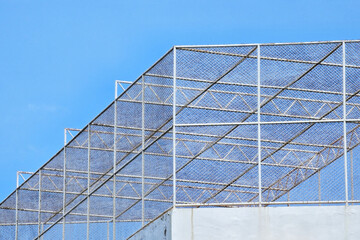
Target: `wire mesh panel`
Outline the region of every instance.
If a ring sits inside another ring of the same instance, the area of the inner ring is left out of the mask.
[[[360,167],[359,150],[357,147],[360,143],[360,128],[359,130],[360,125],[356,123],[347,123],[347,137],[348,159],[347,169],[348,175],[348,199],[351,201],[360,201]]]
[[[281,202],[292,201],[306,202],[309,201],[324,201],[345,200],[345,196],[343,146],[342,123],[320,123],[314,124],[304,123],[300,124],[268,124],[261,126],[262,150],[262,196],[264,202],[281,201]]]
[[[360,100],[359,95],[360,91],[359,87],[360,69],[360,61],[359,52],[360,46],[359,42],[354,42],[350,43],[345,43],[345,60],[346,68],[344,73],[346,77],[346,118],[350,120],[352,119],[355,120],[360,118]],[[348,172],[348,200],[355,201],[360,199],[360,164],[358,156],[358,151],[359,151],[356,147],[358,144],[359,138],[357,127],[358,129],[358,121],[352,122],[347,122],[347,133],[348,162],[347,170]]]
[[[176,74],[177,95],[176,104],[181,110],[178,114],[177,119],[177,123],[231,122],[246,121],[249,113],[256,111],[256,86],[257,78],[256,52],[257,46],[246,46],[248,47],[218,48],[181,48],[177,49]]]
[[[262,99],[261,108],[261,121],[285,121],[294,120],[342,119],[342,58],[342,43],[331,43],[327,44],[286,45],[264,46],[261,47],[261,60],[260,64],[261,72],[261,95]]]
[[[51,225],[53,224],[45,226],[43,227],[48,230],[40,237],[36,238],[37,239],[49,239],[60,240],[64,239],[63,234],[63,224],[61,223],[57,223],[59,224]]]
[[[119,239],[125,239],[133,233],[132,230],[137,228],[134,226],[141,226],[142,213],[141,202],[141,157],[136,157],[120,168],[120,171],[116,175],[116,185],[115,192],[116,196],[115,207],[115,221],[116,237]]]
[[[46,230],[55,222],[60,220],[62,214],[64,195],[64,150],[61,150],[51,161],[46,164],[41,172],[41,189],[40,202],[41,210],[40,214],[41,224],[40,233]],[[62,235],[62,231],[60,231],[60,238]]]
[[[16,230],[17,230],[15,225],[16,219],[16,206],[15,199],[10,200],[11,197],[4,201],[0,209],[0,219],[1,223],[0,228],[0,238],[3,239],[14,239],[16,234]]]
[[[147,223],[172,207],[173,199],[173,153],[172,130],[161,136],[159,139],[148,146],[144,153],[144,213],[143,217],[144,223]]]
[[[257,125],[243,125],[239,126],[229,125],[221,126],[177,127],[177,147],[176,151],[177,161],[177,202],[180,204],[210,204],[214,203],[219,204],[257,201],[258,190],[257,145]]]
[[[175,46],[135,81],[126,88],[118,80],[115,100],[82,130],[70,130],[72,137],[59,152],[35,173],[28,178],[18,179],[19,187],[0,204],[0,239],[126,239],[159,216],[173,207],[230,206],[259,206],[305,204],[360,204],[360,197],[359,124],[360,118],[359,89],[360,69],[360,41],[332,42],[214,46]]]
[[[25,239],[37,237],[39,230],[38,226],[39,222],[40,212],[39,206],[40,204],[39,200],[41,192],[40,191],[40,184],[39,186],[40,179],[39,172],[34,174],[22,184],[19,188],[16,193],[16,206],[17,210],[16,215],[17,221],[16,234],[18,239]]]
[[[174,87],[173,89],[174,60],[174,51],[170,51],[166,56],[146,73],[143,79],[144,99],[143,114],[143,127],[144,149],[142,162],[143,166],[142,212],[142,225],[146,224],[172,206],[173,196],[173,184],[172,180],[173,158],[173,137],[172,133],[173,119]]]

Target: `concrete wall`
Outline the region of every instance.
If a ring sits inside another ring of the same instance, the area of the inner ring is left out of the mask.
[[[171,240],[171,211],[160,218],[156,220],[148,226],[143,229],[128,240]]]
[[[237,208],[212,208],[176,209],[171,212],[171,216],[163,221],[171,221],[171,236],[171,240],[218,240],[231,239],[254,240],[332,240],[360,240],[360,206],[299,206],[295,207]],[[141,239],[151,240],[170,239],[170,238],[162,238],[161,231],[159,230],[159,235],[153,234],[143,238],[136,238],[136,240]],[[159,229],[164,229],[160,226],[170,224],[155,222],[153,227],[148,229],[148,233],[154,233]]]

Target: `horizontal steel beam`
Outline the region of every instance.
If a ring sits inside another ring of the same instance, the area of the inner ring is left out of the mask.
[[[220,136],[218,135],[202,133],[197,133],[189,131],[185,132],[186,131],[177,130],[177,135],[191,136],[195,136],[209,138],[215,138]],[[220,126],[227,125],[231,126],[234,125],[242,125],[240,124],[249,125],[257,125],[257,122],[236,122],[232,123],[213,123],[196,124],[200,126],[205,125],[214,126],[217,124]],[[318,120],[310,121],[312,120],[305,122],[297,121],[293,121],[294,124],[314,123],[341,122],[343,120]],[[292,145],[306,146],[313,147],[325,147],[330,145],[320,144],[305,143],[297,142],[292,142],[291,146]],[[256,145],[257,138],[250,138],[230,136],[227,136],[223,139],[241,140],[250,141],[254,141]],[[272,143],[285,143],[285,141],[278,140],[262,139],[261,142]],[[180,141],[197,142],[205,142],[199,140],[180,138],[176,138]],[[190,124],[176,124],[176,126],[181,127],[190,127],[188,126],[196,127],[196,125]],[[141,151],[130,151],[118,150],[116,151],[127,153],[132,152],[137,153]],[[271,124],[282,124],[282,122],[273,121],[275,122],[265,122]],[[173,138],[164,136],[159,139],[165,139],[169,140]],[[360,120],[351,120],[350,118],[349,122],[353,122],[355,123],[360,122]],[[221,142],[220,145],[224,144],[227,145],[234,145],[229,143]],[[149,139],[155,139],[159,140],[157,136],[154,136]],[[164,133],[167,131],[162,130],[158,130],[159,133]],[[101,126],[112,126],[110,125],[102,124]],[[238,145],[241,146],[253,146],[251,145]],[[105,149],[99,148],[99,150],[109,150]],[[141,137],[141,135],[135,135],[137,137]],[[286,122],[292,122],[291,120]],[[108,134],[112,134],[109,131]],[[73,146],[68,146],[71,147]]]
[[[322,94],[337,95],[342,96],[343,94],[342,92],[314,89],[305,88],[297,87],[289,87],[285,89],[292,91],[305,92],[309,92]],[[230,82],[220,81],[216,83],[219,85],[239,86],[246,87],[251,87],[255,89],[258,88],[256,84],[247,83],[235,82]],[[177,77],[177,80],[190,81],[195,82],[206,83],[210,84],[214,82],[213,81],[206,79],[189,78],[185,77]],[[269,85],[260,85],[261,90],[262,89],[275,89],[279,90],[283,89],[283,86]],[[149,73],[145,76],[160,78],[165,78],[172,79],[172,76]],[[169,87],[168,85],[164,85],[151,83],[146,83],[150,86],[156,86],[165,88]],[[176,88],[182,90],[188,89],[199,90],[203,90],[199,88],[181,87],[182,86]],[[348,92],[347,91],[346,96],[350,96],[351,94],[352,93]],[[342,81],[341,79],[340,84],[340,86]]]
[[[261,202],[262,205],[282,205],[286,206],[295,205],[315,205],[340,204],[344,204],[347,202],[344,200],[335,200],[333,201],[289,201],[269,202]],[[259,206],[260,202],[239,202],[237,203],[205,203],[185,204],[176,204],[176,207],[203,207],[216,206],[221,207],[250,206]],[[353,201],[348,201],[348,203],[356,203],[354,204],[360,203],[360,200],[351,200]]]
[[[201,53],[212,54],[227,56],[238,57],[244,57],[245,55],[243,54],[231,53],[216,51],[207,50],[199,49],[188,47],[180,47],[177,49],[188,51]],[[312,64],[312,65],[317,63],[317,61],[299,60],[295,59],[279,58],[263,56],[260,56],[261,61],[262,60],[277,61],[286,62],[297,63],[308,64]],[[322,62],[318,64],[320,65],[329,66],[333,66],[342,68],[344,64],[340,63]],[[345,67],[350,68],[360,68],[360,66],[356,65],[345,65]],[[247,57],[250,58],[257,59],[257,55],[251,55]],[[260,47],[262,46],[261,44]],[[267,45],[262,45],[265,46]]]
[[[322,44],[341,43],[345,42],[346,43],[359,43],[360,41],[360,40],[345,40],[347,41],[339,40],[334,40],[332,41],[321,41],[301,42],[295,42],[275,43],[261,43],[241,44],[222,44],[202,45],[177,45],[173,47],[178,48],[208,48],[227,47],[245,47],[262,46],[274,46],[293,45],[303,45]]]

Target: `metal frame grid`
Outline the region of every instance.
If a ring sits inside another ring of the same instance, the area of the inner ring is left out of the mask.
[[[360,41],[334,41],[327,42],[201,46],[177,46],[171,49],[134,82],[115,81],[115,100],[83,129],[65,129],[65,146],[35,173],[18,172],[18,188],[0,204],[0,239],[125,239],[173,207],[237,207],[305,205],[360,204],[360,161],[358,157],[360,110]]]

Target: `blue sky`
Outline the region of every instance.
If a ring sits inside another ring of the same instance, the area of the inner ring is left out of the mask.
[[[132,81],[174,45],[280,42],[359,39],[360,17],[359,13],[360,1],[339,0],[315,1],[303,0],[293,1],[236,1],[232,0],[214,1],[174,1],[168,0],[134,1],[81,1],[0,0],[0,137],[0,201],[13,191],[16,185],[16,171],[35,171],[63,146],[63,129],[67,127],[81,128],[85,125],[113,100],[114,92],[114,81],[118,79]]]

